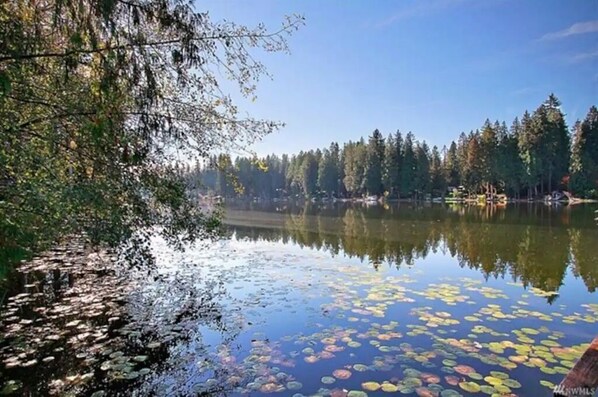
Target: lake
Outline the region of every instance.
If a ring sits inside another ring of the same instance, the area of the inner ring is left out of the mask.
[[[349,203],[293,205],[288,203],[254,204],[230,205],[226,217],[226,239],[204,242],[179,253],[167,247],[163,240],[153,239],[151,247],[156,257],[156,270],[110,270],[101,254],[85,254],[85,266],[75,266],[70,258],[83,255],[83,248],[77,246],[54,251],[52,261],[38,259],[18,269],[4,281],[0,347],[2,392],[20,395],[183,395],[380,396],[395,392],[406,395],[451,397],[475,395],[549,396],[598,332],[598,227],[594,219],[596,206],[548,206],[540,204],[498,206],[415,206],[406,202],[369,206]]]

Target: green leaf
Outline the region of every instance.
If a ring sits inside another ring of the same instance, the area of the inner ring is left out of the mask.
[[[70,36],[70,42],[76,47],[81,47],[83,44],[83,39],[79,31]]]
[[[9,94],[11,90],[11,82],[9,77],[7,73],[2,71],[0,71],[0,97],[5,96]]]

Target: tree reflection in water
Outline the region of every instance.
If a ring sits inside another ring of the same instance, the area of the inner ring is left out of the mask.
[[[568,266],[576,277],[582,278],[589,292],[594,292],[598,284],[598,251],[595,246],[598,241],[598,229],[593,220],[593,206],[558,207],[534,204],[503,207],[491,206],[449,206],[437,205],[417,206],[401,203],[371,206],[345,203],[318,205],[308,203],[303,206],[289,204],[269,205],[248,204],[231,206],[227,211],[226,223],[230,226],[229,233],[254,240],[293,242],[301,246],[327,250],[335,255],[341,253],[369,261],[376,269],[385,262],[397,267],[414,265],[417,258],[425,258],[432,252],[443,252],[457,258],[460,266],[479,270],[486,277],[510,277],[526,286],[530,286],[549,291],[558,291],[563,284]]]
[[[253,247],[238,252],[234,247],[235,241],[214,243],[209,249],[195,248],[180,255],[155,245],[160,265],[157,273],[132,273],[110,266],[111,258],[87,251],[81,246],[59,249],[19,266],[4,283],[4,304],[0,313],[0,389],[17,387],[17,395],[228,395],[251,385],[291,384],[295,381],[289,368],[295,365],[291,351],[270,335],[257,336],[252,329],[266,319],[275,319],[290,307],[301,307],[300,312],[321,321],[318,297],[328,293],[327,274],[337,268],[299,257],[296,270],[309,277],[291,283],[276,265],[288,254],[279,248],[258,254]],[[294,242],[299,245],[366,259],[377,269],[382,266],[415,266],[416,260],[437,253],[454,256],[461,266],[478,270],[488,277],[514,278],[525,285],[558,292],[569,269],[593,293],[598,281],[598,259],[595,247],[598,237],[591,207],[553,208],[538,206],[515,206],[506,208],[447,207],[437,206],[419,207],[397,204],[386,207],[343,205],[241,209],[228,208],[229,234],[241,239]],[[356,266],[363,273],[357,278],[365,282],[376,273]],[[299,291],[293,302],[286,299],[293,293]],[[236,286],[249,286],[242,294]],[[550,301],[558,296],[547,294]]]

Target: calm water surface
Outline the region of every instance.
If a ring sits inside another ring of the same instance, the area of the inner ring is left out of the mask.
[[[401,203],[384,207],[343,204],[323,206],[263,205],[238,205],[227,209],[227,239],[199,245],[182,253],[168,249],[162,240],[152,241],[158,267],[156,273],[78,274],[71,268],[46,265],[21,269],[7,281],[5,305],[2,314],[1,375],[4,389],[18,394],[179,395],[383,396],[393,392],[421,396],[497,395],[548,396],[598,332],[598,229],[592,207],[511,206],[507,207],[415,207]]]

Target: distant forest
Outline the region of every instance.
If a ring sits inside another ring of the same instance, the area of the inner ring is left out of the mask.
[[[505,122],[487,120],[481,128],[467,134],[462,132],[458,139],[439,149],[415,138],[411,132],[404,135],[400,131],[385,137],[376,129],[368,139],[345,143],[342,148],[334,141],[329,148],[306,151],[295,155],[270,155],[263,158],[238,157],[233,160],[227,153],[212,157],[207,165],[186,165],[179,168],[190,187],[201,192],[228,197],[239,197],[271,199],[297,195],[308,197],[361,197],[365,195],[385,195],[391,198],[407,198],[422,199],[426,196],[444,196],[448,188],[462,186],[467,194],[494,192],[507,194],[511,198],[537,198],[556,190],[567,190],[580,197],[598,198],[598,109],[593,105],[583,121],[578,120],[570,131],[566,124],[560,101],[552,94],[531,114],[527,111],[508,126]]]

